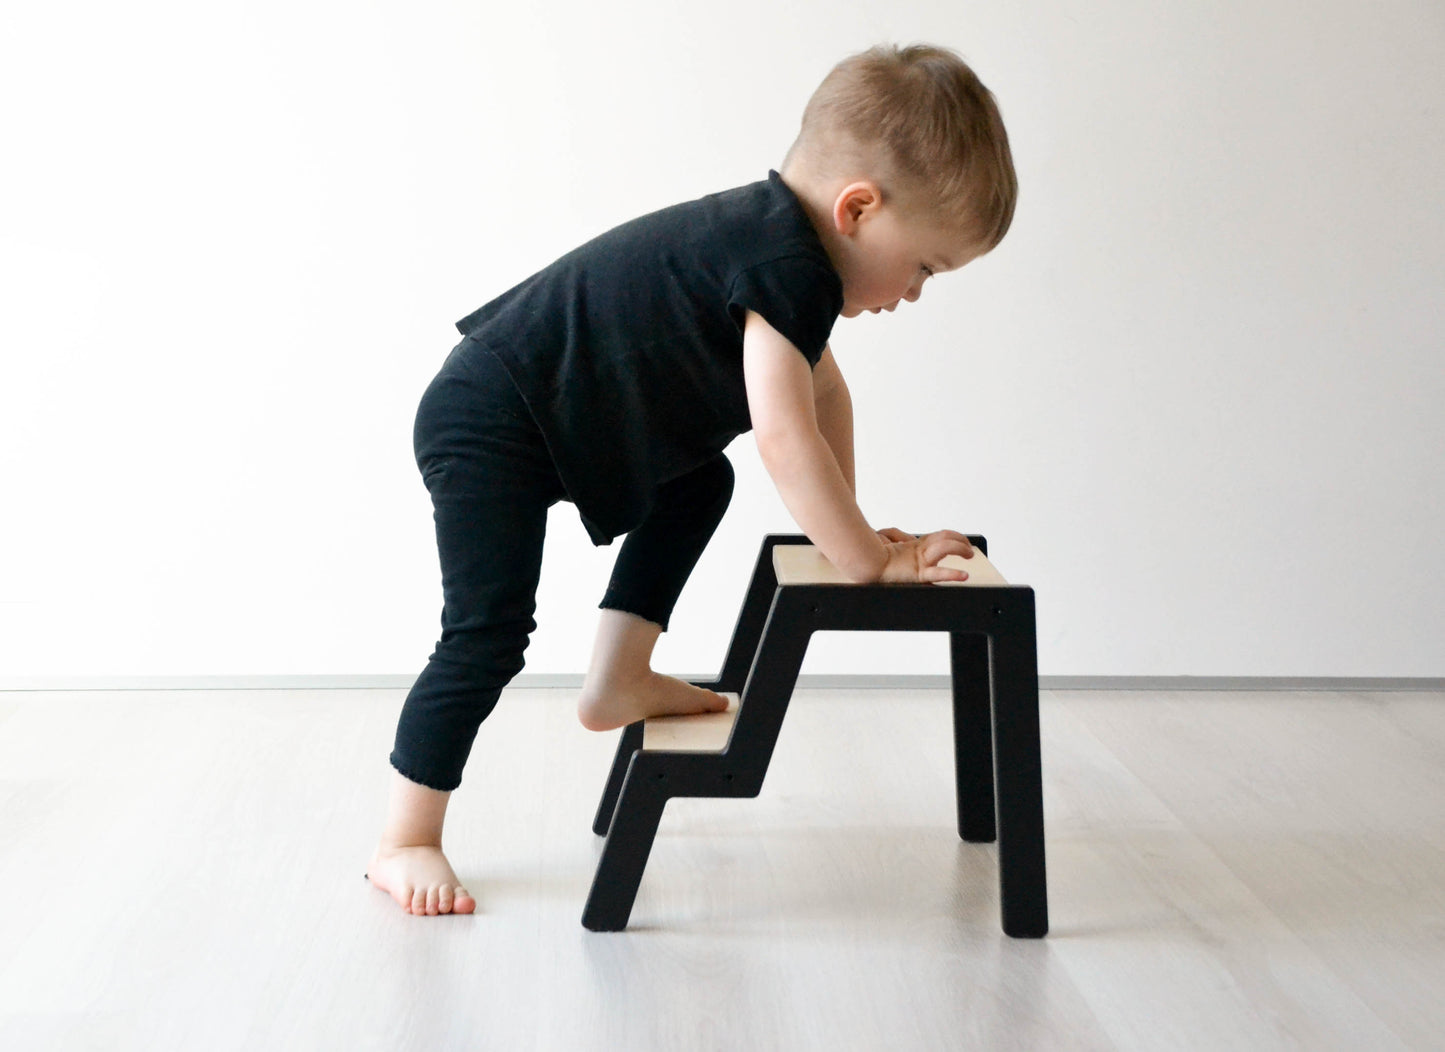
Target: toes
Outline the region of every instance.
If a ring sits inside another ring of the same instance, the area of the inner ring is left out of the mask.
[[[437,903],[440,914],[448,914],[452,912],[454,904],[453,890],[450,885],[442,885],[439,890]]]
[[[426,912],[426,888],[419,887],[414,890],[411,900],[409,912],[415,915],[424,915]]]
[[[712,713],[725,711],[729,704],[729,700],[721,695],[710,691],[702,691],[702,697],[696,699],[694,703],[700,707],[691,710],[695,713]]]
[[[435,885],[428,888],[426,899],[426,913],[431,916],[436,916],[439,912],[439,888]]]
[[[476,904],[474,898],[463,888],[457,887],[454,898],[454,912],[461,914],[468,914],[473,912]]]

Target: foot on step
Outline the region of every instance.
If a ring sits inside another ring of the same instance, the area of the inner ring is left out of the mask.
[[[476,908],[476,901],[461,885],[440,847],[431,845],[399,846],[380,846],[368,867],[366,876],[374,886],[389,893],[405,912],[416,915],[471,914]]]
[[[579,719],[588,730],[601,731],[616,729],[647,718],[668,715],[683,715],[722,711],[727,708],[728,699],[712,691],[697,687],[672,677],[649,671],[646,676],[630,683],[594,683],[591,679],[584,685],[578,708]]]

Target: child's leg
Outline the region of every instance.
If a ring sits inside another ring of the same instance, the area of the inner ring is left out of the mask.
[[[379,846],[368,867],[367,876],[377,887],[390,893],[406,912],[417,914],[472,913],[475,908],[475,900],[458,879],[441,849],[442,828],[450,794],[417,784],[393,769],[388,818]]]
[[[367,876],[410,913],[471,912],[476,903],[462,888],[441,849],[442,827],[450,794],[458,785],[480,723],[492,711],[503,688],[523,666],[522,655],[535,624],[533,617],[548,507],[561,496],[562,488],[539,436],[499,365],[493,375],[438,379],[423,399],[417,426],[418,461],[433,499],[444,595],[441,639],[403,705],[391,760],[394,770],[387,823]]]
[[[651,654],[686,581],[725,512],[732,493],[733,471],[721,454],[698,469],[661,487],[649,518],[624,539],[606,594],[592,659],[579,703],[579,720],[591,730],[609,730],[652,716],[720,711],[727,703],[720,695],[651,671]]]

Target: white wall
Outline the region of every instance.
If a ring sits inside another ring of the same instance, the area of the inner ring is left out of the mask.
[[[985,531],[1006,574],[1038,588],[1045,674],[1445,676],[1445,413],[1445,205],[1445,11],[1428,0],[960,3],[744,0],[722,7],[655,0],[508,5],[447,0],[81,3],[17,6],[0,41],[0,296],[0,476],[0,677],[417,672],[435,637],[440,598],[428,500],[411,459],[410,425],[418,396],[456,339],[451,322],[587,237],[644,211],[759,178],[780,162],[808,94],[835,60],[878,41],[936,40],[963,51],[1003,103],[1023,186],[1015,229],[1000,249],[895,314],[838,323],[833,345],[855,392],[863,505],[877,525]],[[716,668],[760,533],[792,528],[745,437],[733,446],[740,491],[659,653],[664,666],[690,672]],[[591,549],[569,505],[553,516],[530,672],[581,672],[611,552]],[[820,638],[809,672],[943,672],[940,641]]]

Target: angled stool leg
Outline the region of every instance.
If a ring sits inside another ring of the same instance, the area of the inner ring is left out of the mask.
[[[820,607],[809,588],[778,587],[741,698],[727,754],[740,793],[755,797],[760,791],[815,627],[814,620]]]
[[[640,721],[623,728],[616,753],[592,827],[595,834],[602,836],[607,835],[621,790],[633,753],[642,748],[644,735],[644,724]]]
[[[973,842],[990,842],[996,839],[994,792],[989,637],[976,633],[950,633],[950,647],[955,753],[958,833],[962,840]]]
[[[659,750],[632,753],[583,915],[583,926],[594,931],[619,931],[627,925],[667,800],[673,797],[747,797],[759,793],[813,629],[807,622],[806,611],[817,609],[804,594],[784,595],[788,590],[779,588],[761,635],[756,660],[744,688],[729,745],[718,753],[695,753]]]
[[[992,637],[994,742],[1002,928],[1012,937],[1041,937],[1048,932],[1048,919],[1040,754],[1036,636],[1033,591],[1021,588],[995,608],[997,632]]]
[[[806,535],[774,534],[765,536],[720,672],[714,680],[698,681],[694,685],[721,692],[741,692],[753,662],[777,585],[773,567],[772,549],[779,544],[807,544]],[[624,728],[592,827],[595,835],[606,836],[632,754],[643,746],[643,728],[640,722]]]
[[[583,913],[582,924],[591,931],[619,931],[626,928],[641,880],[669,795],[656,788],[642,754],[637,754],[630,764],[609,829],[605,845]]]
[[[773,549],[781,544],[807,544],[807,538],[802,535],[770,534],[765,537],[727,650],[722,668],[715,680],[696,684],[720,692],[741,692],[751,669],[773,600],[777,585],[773,562]]]

